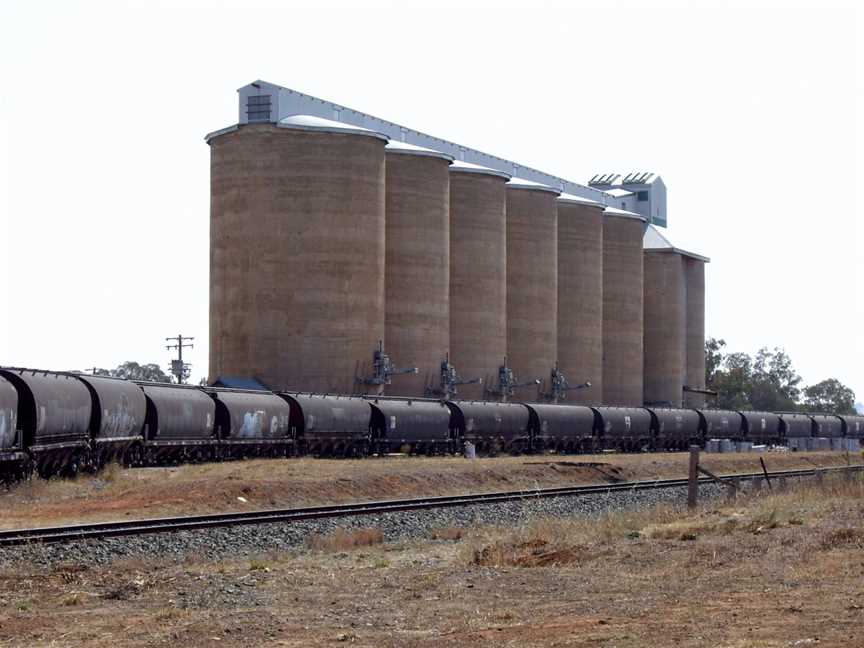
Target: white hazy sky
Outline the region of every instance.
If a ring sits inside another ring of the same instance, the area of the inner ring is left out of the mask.
[[[0,363],[55,368],[113,367],[125,360],[168,364],[163,338],[178,333],[195,336],[193,377],[204,375],[207,364],[209,159],[204,133],[237,122],[236,88],[260,77],[584,183],[595,172],[659,171],[669,187],[669,237],[709,257],[707,334],[726,339],[733,350],[754,351],[762,345],[785,347],[807,383],[836,376],[864,398],[864,312],[860,288],[864,273],[864,230],[860,210],[864,180],[861,112],[864,107],[863,15],[852,3],[507,3],[377,3],[199,2],[60,2],[0,0],[0,359]]]

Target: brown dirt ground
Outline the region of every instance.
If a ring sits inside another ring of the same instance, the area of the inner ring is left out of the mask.
[[[128,646],[374,646],[563,646],[776,648],[791,646],[863,646],[864,638],[864,483],[828,480],[824,486],[750,497],[685,515],[664,507],[641,513],[617,513],[597,522],[544,520],[518,529],[477,529],[462,538],[452,529],[442,535],[455,539],[375,546],[375,534],[367,531],[352,543],[348,531],[328,542],[309,542],[320,549],[214,563],[120,562],[105,568],[84,568],[73,563],[46,570],[24,565],[0,573],[0,644],[12,646],[86,646],[120,648]]]
[[[384,459],[344,460],[258,460],[162,468],[124,470],[114,465],[96,476],[67,480],[34,480],[0,492],[0,528],[15,528],[82,521],[101,521],[129,517],[148,517],[321,504],[380,499],[559,486],[615,481],[686,477],[688,458],[686,453],[620,455],[508,457],[478,459],[389,457]],[[844,456],[838,453],[770,453],[763,455],[770,470],[846,464]],[[716,473],[755,472],[760,470],[758,454],[705,454],[701,463]]]

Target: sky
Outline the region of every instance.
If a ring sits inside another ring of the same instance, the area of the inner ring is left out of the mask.
[[[128,360],[169,364],[164,338],[180,333],[196,337],[187,355],[195,382],[207,371],[209,232],[209,153],[204,134],[237,122],[237,88],[256,79],[267,80],[582,183],[598,172],[654,171],[668,186],[669,237],[676,245],[711,257],[707,275],[707,335],[725,339],[730,350],[754,352],[761,346],[786,348],[806,384],[836,376],[864,400],[864,223],[862,219],[864,128],[864,13],[851,2],[433,2],[98,2],[3,0],[0,7],[0,299],[0,364],[61,369],[109,368]]]

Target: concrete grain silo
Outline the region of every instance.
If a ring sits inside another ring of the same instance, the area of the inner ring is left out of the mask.
[[[644,396],[646,403],[670,403],[674,406],[700,407],[704,405],[704,395],[683,392],[684,387],[703,389],[705,365],[704,358],[704,264],[708,259],[677,247],[655,226],[649,225],[646,229],[643,241],[644,253]]]
[[[560,190],[523,179],[514,178],[506,184],[507,250],[507,352],[509,365],[520,383],[536,379],[543,381],[549,390],[549,376],[557,360],[558,275],[557,206],[556,202]],[[537,394],[536,386],[522,388],[517,397],[533,401]]]
[[[687,314],[686,345],[686,384],[692,388],[705,388],[705,265],[708,259],[694,255],[684,257],[684,274],[687,298],[686,310]],[[697,408],[705,406],[705,398],[702,394],[689,393],[685,395],[685,406]]]
[[[608,405],[639,406],[643,405],[643,250],[642,246],[645,218],[636,214],[607,207],[604,213],[603,252],[603,402]]]
[[[312,116],[295,115],[273,123],[248,123],[208,135],[211,152],[211,243],[210,376],[250,376],[275,389],[352,392],[357,365],[368,367],[379,340],[384,338],[385,135]]]
[[[449,221],[450,185],[449,165],[453,158],[436,151],[393,141],[386,146],[386,175],[385,336],[387,352],[397,365],[417,367],[418,374],[394,375],[387,391],[393,395],[424,396],[425,385],[438,386],[441,362],[449,351],[449,327],[450,225]]]
[[[644,256],[644,401],[650,404],[681,407],[685,382],[687,313],[686,304],[687,299],[684,272],[684,261],[681,255],[672,250],[658,250],[646,249]]]
[[[603,389],[603,214],[604,206],[600,203],[563,193],[557,200],[558,216],[558,349],[557,356],[560,370],[572,386],[591,382],[591,387],[570,391],[566,396],[566,402],[577,404],[598,404],[602,401]]]
[[[479,378],[496,380],[498,369],[507,351],[506,290],[507,273],[506,242],[506,183],[510,174],[457,160],[450,166],[450,354],[452,363],[463,378],[468,380]],[[485,385],[473,384],[459,386],[459,399],[482,399]]]

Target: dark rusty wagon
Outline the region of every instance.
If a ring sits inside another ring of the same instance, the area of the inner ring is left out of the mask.
[[[311,454],[315,456],[365,456],[371,452],[371,433],[370,429],[371,407],[368,401],[358,397],[295,393],[279,393],[291,405],[290,426],[301,454]]]
[[[0,377],[0,482],[24,476],[29,456],[24,451],[23,440],[17,425],[18,403],[18,391],[8,379]]]
[[[529,408],[532,452],[549,452],[569,453],[590,452],[595,450],[595,438],[596,414],[594,410],[585,406],[545,403],[527,403],[525,407]]]
[[[827,414],[811,414],[810,417],[813,422],[813,436],[825,438],[838,438],[843,436],[843,423],[838,416]]]
[[[142,453],[142,462],[148,465],[161,462],[182,461],[207,461],[217,457],[217,439],[215,435],[215,402],[209,395],[197,387],[163,383],[137,382],[143,391],[146,399],[146,412]]]
[[[703,440],[701,432],[699,415],[696,410],[688,409],[654,408],[647,408],[650,415],[653,434],[657,448],[668,450],[684,450],[694,444],[701,444]]]
[[[478,452],[493,454],[500,452],[527,452],[530,448],[529,410],[525,405],[517,403],[507,403],[476,401],[448,401],[447,405],[451,413],[450,425],[454,438],[473,444]]]
[[[781,440],[781,428],[780,417],[776,414],[768,412],[760,412],[742,411],[740,413],[743,420],[744,430],[744,437],[746,440],[756,444],[779,444]]]
[[[843,428],[843,436],[847,438],[860,439],[864,438],[864,416],[856,415],[839,415]]]
[[[700,424],[702,436],[705,440],[714,439],[719,439],[742,440],[744,432],[744,424],[742,414],[736,411],[728,410],[697,409],[700,419]]]
[[[75,374],[76,378],[83,383],[89,392],[92,402],[92,408],[89,427],[91,440],[92,460],[95,467],[99,467],[112,460],[122,460],[131,464],[139,463],[143,428],[145,421],[147,408],[145,395],[139,386],[130,381],[112,377]]]
[[[292,456],[295,442],[291,430],[291,405],[284,399],[275,394],[268,392],[234,389],[208,388],[207,392],[215,401],[215,410],[217,434],[220,441],[220,452],[223,459],[253,456],[278,457]]]
[[[417,399],[387,398],[370,398],[373,443],[378,453],[399,452],[428,455],[455,452],[455,447],[450,428],[450,409],[441,401]]]
[[[813,429],[813,424],[812,419],[806,414],[789,412],[785,412],[778,415],[780,420],[780,428],[781,438],[789,442],[790,439],[802,439],[812,437]]]
[[[619,407],[594,407],[597,417],[597,430],[601,446],[608,449],[616,449],[622,451],[637,451],[651,449],[655,443],[652,432],[651,415],[648,410],[641,408]]]
[[[16,389],[18,400],[18,416],[17,425],[22,435],[21,446],[28,451],[41,475],[46,476],[59,473],[74,474],[89,464],[89,426],[91,415],[91,396],[85,385],[71,374],[27,369],[0,369],[0,376],[9,381]]]

